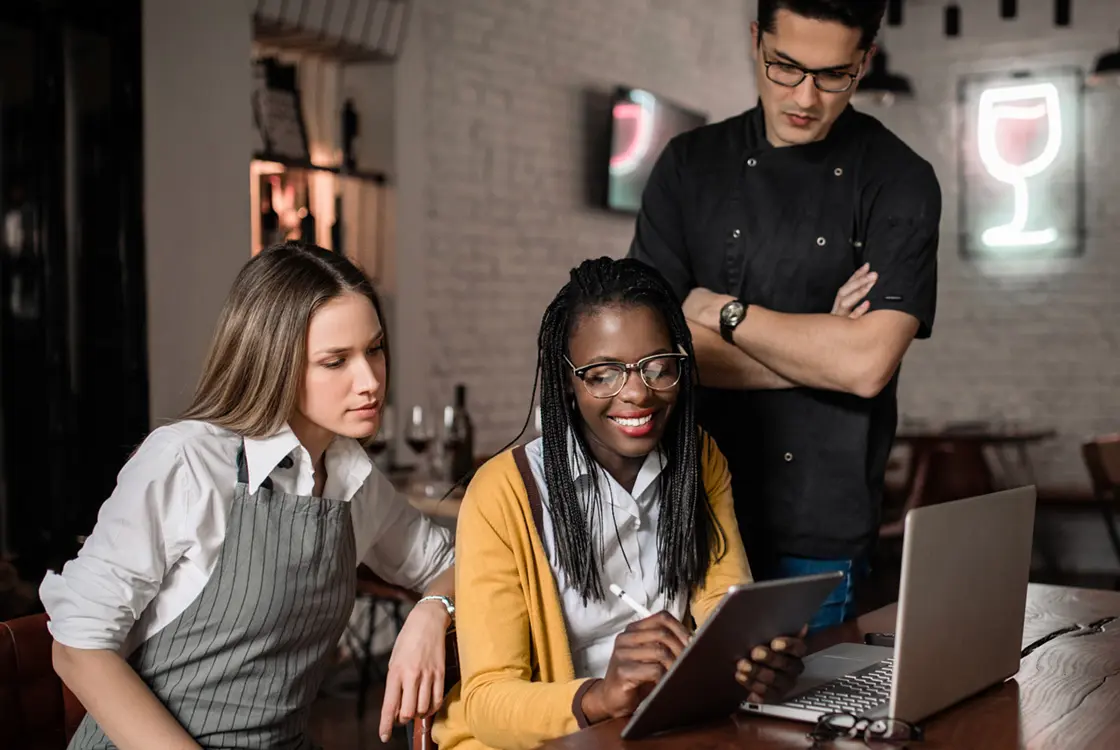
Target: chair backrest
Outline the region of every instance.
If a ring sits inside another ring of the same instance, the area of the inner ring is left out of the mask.
[[[52,638],[47,628],[47,615],[42,614],[23,617],[0,623],[0,748],[19,748],[23,750],[64,750],[85,713],[79,701],[64,685],[54,670],[52,660]]]
[[[453,626],[448,632],[445,640],[446,658],[444,693],[445,697],[452,687],[461,680],[456,634]],[[434,715],[413,721],[412,726],[413,731],[412,750],[436,750],[437,747],[431,736],[431,732]]]
[[[1120,433],[1096,438],[1082,445],[1082,454],[1093,485],[1094,494],[1101,500],[1120,501],[1117,493],[1120,486]]]

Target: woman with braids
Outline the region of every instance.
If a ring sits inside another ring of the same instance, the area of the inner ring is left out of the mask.
[[[583,262],[544,313],[537,344],[542,438],[492,458],[472,480],[459,516],[456,549],[457,632],[462,680],[452,691],[432,733],[440,749],[528,748],[596,722],[630,715],[681,652],[690,635],[684,622],[702,623],[731,586],[752,580],[733,509],[726,460],[695,424],[693,352],[689,329],[671,289],[656,270],[638,261],[603,258]],[[791,636],[753,649],[749,660],[730,665],[751,701],[771,700],[788,688],[801,667],[802,640]],[[654,615],[642,618],[609,590],[616,583]]]

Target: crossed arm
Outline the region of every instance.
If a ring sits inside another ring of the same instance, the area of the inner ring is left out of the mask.
[[[891,310],[869,311],[870,303],[865,298],[878,277],[865,264],[839,289],[830,314],[786,314],[750,304],[746,317],[733,333],[734,345],[723,340],[719,333],[719,311],[732,297],[701,288],[692,289],[683,305],[692,333],[702,384],[718,388],[760,390],[804,386],[851,393],[866,398],[874,397],[890,380],[918,329],[918,320],[907,313]]]
[[[859,303],[851,313],[844,314],[843,294],[839,294],[832,314],[794,314],[780,313],[755,305],[748,306],[746,317],[733,333],[734,345],[723,340],[719,333],[719,311],[732,297],[697,287],[686,298],[684,310],[693,334],[701,382],[716,387],[747,389],[772,389],[802,386],[850,393],[865,398],[876,396],[892,378],[919,327],[919,321],[909,314],[894,310],[867,311],[866,302]]]

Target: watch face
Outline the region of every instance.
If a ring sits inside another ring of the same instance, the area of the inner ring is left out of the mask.
[[[725,325],[732,326],[736,325],[742,319],[744,312],[744,306],[738,300],[727,303],[721,310],[721,322]]]

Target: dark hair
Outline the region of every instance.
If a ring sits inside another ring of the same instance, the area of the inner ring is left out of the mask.
[[[655,268],[633,259],[617,260],[605,257],[582,262],[543,314],[538,341],[541,425],[545,478],[559,566],[580,591],[584,601],[604,598],[593,539],[601,528],[601,492],[593,472],[593,501],[586,515],[574,485],[567,448],[569,428],[574,436],[576,450],[589,467],[595,465],[569,387],[571,370],[565,360],[570,334],[581,318],[601,308],[613,306],[645,306],[663,316],[674,347],[680,346],[690,357],[682,369],[679,396],[661,444],[667,461],[659,479],[661,487],[658,537],[659,591],[672,595],[684,590],[691,591],[703,584],[714,546],[723,554],[725,539],[709,505],[702,474],[700,434],[695,418],[692,338],[680,305],[664,277]]]
[[[267,248],[245,264],[235,280],[225,302],[193,401],[180,418],[207,421],[249,437],[265,437],[277,431],[295,410],[307,359],[307,329],[311,318],[322,305],[346,293],[356,293],[370,300],[384,330],[386,323],[377,294],[365,273],[344,256],[314,245],[288,242]],[[387,374],[390,366],[387,331],[382,338]]]
[[[860,48],[864,50],[869,49],[879,31],[888,0],[758,0],[757,20],[761,31],[769,33],[774,32],[774,22],[777,11],[785,9],[796,15],[817,20],[837,22],[847,27],[861,30]]]

